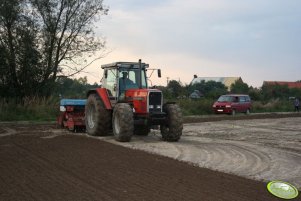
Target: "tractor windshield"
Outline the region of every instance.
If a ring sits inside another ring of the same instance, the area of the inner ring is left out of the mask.
[[[144,70],[140,71],[139,69],[135,68],[120,68],[119,73],[119,88],[121,93],[126,90],[129,89],[135,89],[139,88],[139,80],[141,76],[141,87],[143,88],[147,88],[147,85],[145,72]]]

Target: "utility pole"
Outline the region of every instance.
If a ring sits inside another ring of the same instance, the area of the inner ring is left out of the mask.
[[[167,78],[167,86],[169,82],[169,77],[165,77]]]

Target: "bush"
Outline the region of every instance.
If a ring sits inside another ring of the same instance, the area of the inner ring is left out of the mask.
[[[252,108],[253,106],[252,112],[258,113],[263,112],[290,112],[294,111],[294,109],[293,102],[284,100],[274,99],[276,100],[271,100],[267,102],[255,101],[252,104]]]
[[[184,99],[177,101],[182,110],[182,112],[184,116],[191,115],[202,115],[213,114],[212,107],[214,100],[212,99],[201,99],[195,100],[187,99]]]
[[[217,100],[214,99],[204,98],[196,100],[186,99],[176,100],[177,104],[178,103],[182,110],[182,112],[184,116],[195,115],[205,115],[214,114],[212,108],[213,103]],[[277,99],[266,102],[256,101],[252,101],[252,112],[254,113],[275,112],[290,112],[294,111],[293,102],[291,101]]]
[[[51,98],[41,98],[37,97],[29,98],[27,97],[20,101],[16,101],[15,99],[1,99],[0,102],[0,121],[24,121],[22,120],[31,121],[31,120],[38,121],[54,121],[59,112],[59,98],[49,97]]]

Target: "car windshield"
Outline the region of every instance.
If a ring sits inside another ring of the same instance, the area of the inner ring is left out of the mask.
[[[232,102],[233,98],[232,96],[220,96],[218,100],[218,102]]]

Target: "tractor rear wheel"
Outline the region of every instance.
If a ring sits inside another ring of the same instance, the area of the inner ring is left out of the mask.
[[[115,105],[113,113],[112,126],[113,124],[113,132],[116,140],[122,142],[126,142],[130,141],[134,131],[134,124],[133,113],[132,109],[129,104],[125,103],[119,103]]]
[[[137,125],[136,127],[135,125],[134,132],[135,135],[146,136],[149,134],[150,130],[151,129],[147,126],[143,125]]]
[[[162,138],[165,142],[166,141],[174,142],[179,140],[182,134],[183,126],[182,114],[180,109],[178,105],[174,104],[165,104],[163,108],[164,112],[168,113],[167,114],[167,120],[165,124],[163,124],[160,126]]]
[[[102,101],[98,95],[96,94],[90,94],[87,100],[85,108],[85,120],[86,130],[89,135],[96,136],[104,136],[109,135],[111,128],[111,115],[112,117],[111,111],[106,109]]]

